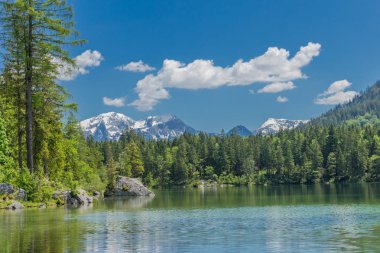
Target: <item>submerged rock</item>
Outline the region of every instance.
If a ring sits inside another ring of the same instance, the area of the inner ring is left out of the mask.
[[[6,207],[5,208],[9,210],[12,210],[23,209],[24,207],[20,202],[16,201],[13,202],[13,203]]]
[[[13,185],[7,183],[3,183],[1,184],[0,185],[0,195],[13,194],[15,190]]]
[[[117,176],[114,186],[114,187],[107,189],[105,193],[103,194],[106,196],[154,196],[154,193],[151,191],[141,183],[138,179],[134,178],[130,178],[121,176]]]
[[[58,190],[53,193],[53,199],[63,201],[65,205],[73,207],[77,207],[81,205],[87,205],[93,203],[93,198],[89,196],[85,190],[80,189],[77,193],[75,193],[69,190],[62,191]]]

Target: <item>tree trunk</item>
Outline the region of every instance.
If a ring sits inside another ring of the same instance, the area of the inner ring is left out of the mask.
[[[17,128],[18,146],[18,163],[20,171],[21,173],[23,166],[22,147],[23,130],[22,129],[22,113],[20,105],[21,105],[22,101],[20,88],[19,87],[17,91],[18,101],[18,105],[17,114],[18,119],[17,124]]]
[[[26,135],[27,157],[27,167],[32,174],[34,169],[33,152],[33,115],[32,94],[33,90],[32,89],[33,84],[32,81],[32,55],[33,57],[32,50],[32,31],[33,27],[32,22],[32,16],[33,15],[29,14],[28,25],[28,40],[26,43],[27,62],[26,63],[26,121]],[[29,5],[31,5],[31,1],[29,0]]]

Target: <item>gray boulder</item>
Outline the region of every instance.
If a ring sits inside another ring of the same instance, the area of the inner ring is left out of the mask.
[[[21,189],[16,190],[16,188],[12,185],[7,183],[3,183],[1,184],[0,185],[0,195],[8,195],[13,194],[15,199],[22,201],[26,201],[27,199],[27,195],[26,191],[20,188]]]
[[[88,204],[94,203],[93,202],[93,197],[90,197],[86,191],[81,189],[80,189],[77,195],[78,196],[75,196],[78,201],[81,205]]]
[[[58,190],[54,192],[52,197],[57,200],[59,199],[63,201],[65,205],[73,207],[77,207],[81,205],[87,205],[92,203],[93,202],[93,198],[88,195],[86,191],[80,189],[77,194],[74,194],[69,190],[62,191]]]
[[[20,188],[16,193],[15,199],[16,198],[17,200],[26,201],[27,199],[27,195],[26,191]]]
[[[3,184],[0,184],[0,195],[13,194],[15,191],[14,186],[10,184],[5,183],[1,183]]]
[[[20,202],[16,201],[13,202],[13,203],[6,207],[5,208],[9,210],[14,210],[23,209],[24,207]]]
[[[138,179],[134,178],[130,178],[121,176],[117,176],[114,186],[114,187],[107,189],[105,193],[103,194],[106,196],[154,196],[154,193],[152,192],[141,183]]]

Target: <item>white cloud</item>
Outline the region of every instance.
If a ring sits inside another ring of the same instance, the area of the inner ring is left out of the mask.
[[[89,73],[89,68],[94,67],[98,67],[104,59],[100,52],[95,50],[95,51],[87,50],[73,59],[77,66],[73,66],[67,63],[64,63],[56,59],[52,60],[55,61],[59,67],[58,68],[58,72],[57,79],[64,81],[70,81],[76,79],[80,75],[84,75]]]
[[[258,93],[276,93],[281,92],[287,90],[291,90],[295,88],[297,88],[296,87],[293,82],[277,82],[266,85],[264,88],[263,88],[258,91]]]
[[[147,64],[146,64],[141,60],[137,62],[131,62],[125,65],[123,65],[116,67],[116,69],[122,71],[139,72],[146,72],[155,70],[157,68],[152,67]]]
[[[276,100],[277,102],[282,103],[288,102],[288,98],[286,97],[278,96]]]
[[[239,60],[231,66],[225,67],[215,66],[213,61],[199,59],[187,64],[182,63],[178,61],[165,59],[162,67],[156,75],[150,74],[137,83],[135,90],[138,94],[138,99],[129,105],[131,105],[142,111],[147,111],[152,109],[160,100],[170,98],[167,88],[190,89],[194,90],[201,89],[209,89],[218,88],[224,86],[250,85],[254,83],[266,83],[270,84],[277,83],[287,83],[289,90],[289,82],[298,79],[308,77],[302,73],[301,68],[309,64],[313,58],[319,55],[321,45],[317,43],[308,43],[306,47],[301,47],[294,57],[289,58],[290,54],[287,50],[274,47],[269,48],[264,54],[248,61]]]
[[[327,95],[334,94],[344,90],[352,85],[349,81],[345,80],[339,80],[341,81],[337,81],[331,84],[330,87],[322,94]]]
[[[125,98],[118,98],[112,99],[107,97],[103,97],[103,101],[104,105],[111,106],[119,107],[123,107],[125,104]]]
[[[355,96],[359,95],[359,93],[354,91],[346,91],[347,88],[351,86],[350,82],[346,80],[341,80],[333,83],[330,86],[327,90],[320,94],[318,96],[314,101],[315,104],[326,105],[330,105],[343,104],[348,102],[352,100]]]

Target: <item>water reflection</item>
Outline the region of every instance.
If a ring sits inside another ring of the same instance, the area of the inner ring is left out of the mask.
[[[29,210],[18,212],[0,211],[0,252],[130,252],[134,251],[147,252],[222,252],[229,251],[252,252],[253,248],[256,252],[324,252],[328,251],[373,252],[380,252],[380,243],[378,239],[380,235],[380,184],[349,184],[345,185],[289,186],[263,186],[247,188],[217,188],[168,190],[156,191],[156,198],[114,198],[100,202],[91,207],[76,209],[57,209]]]

